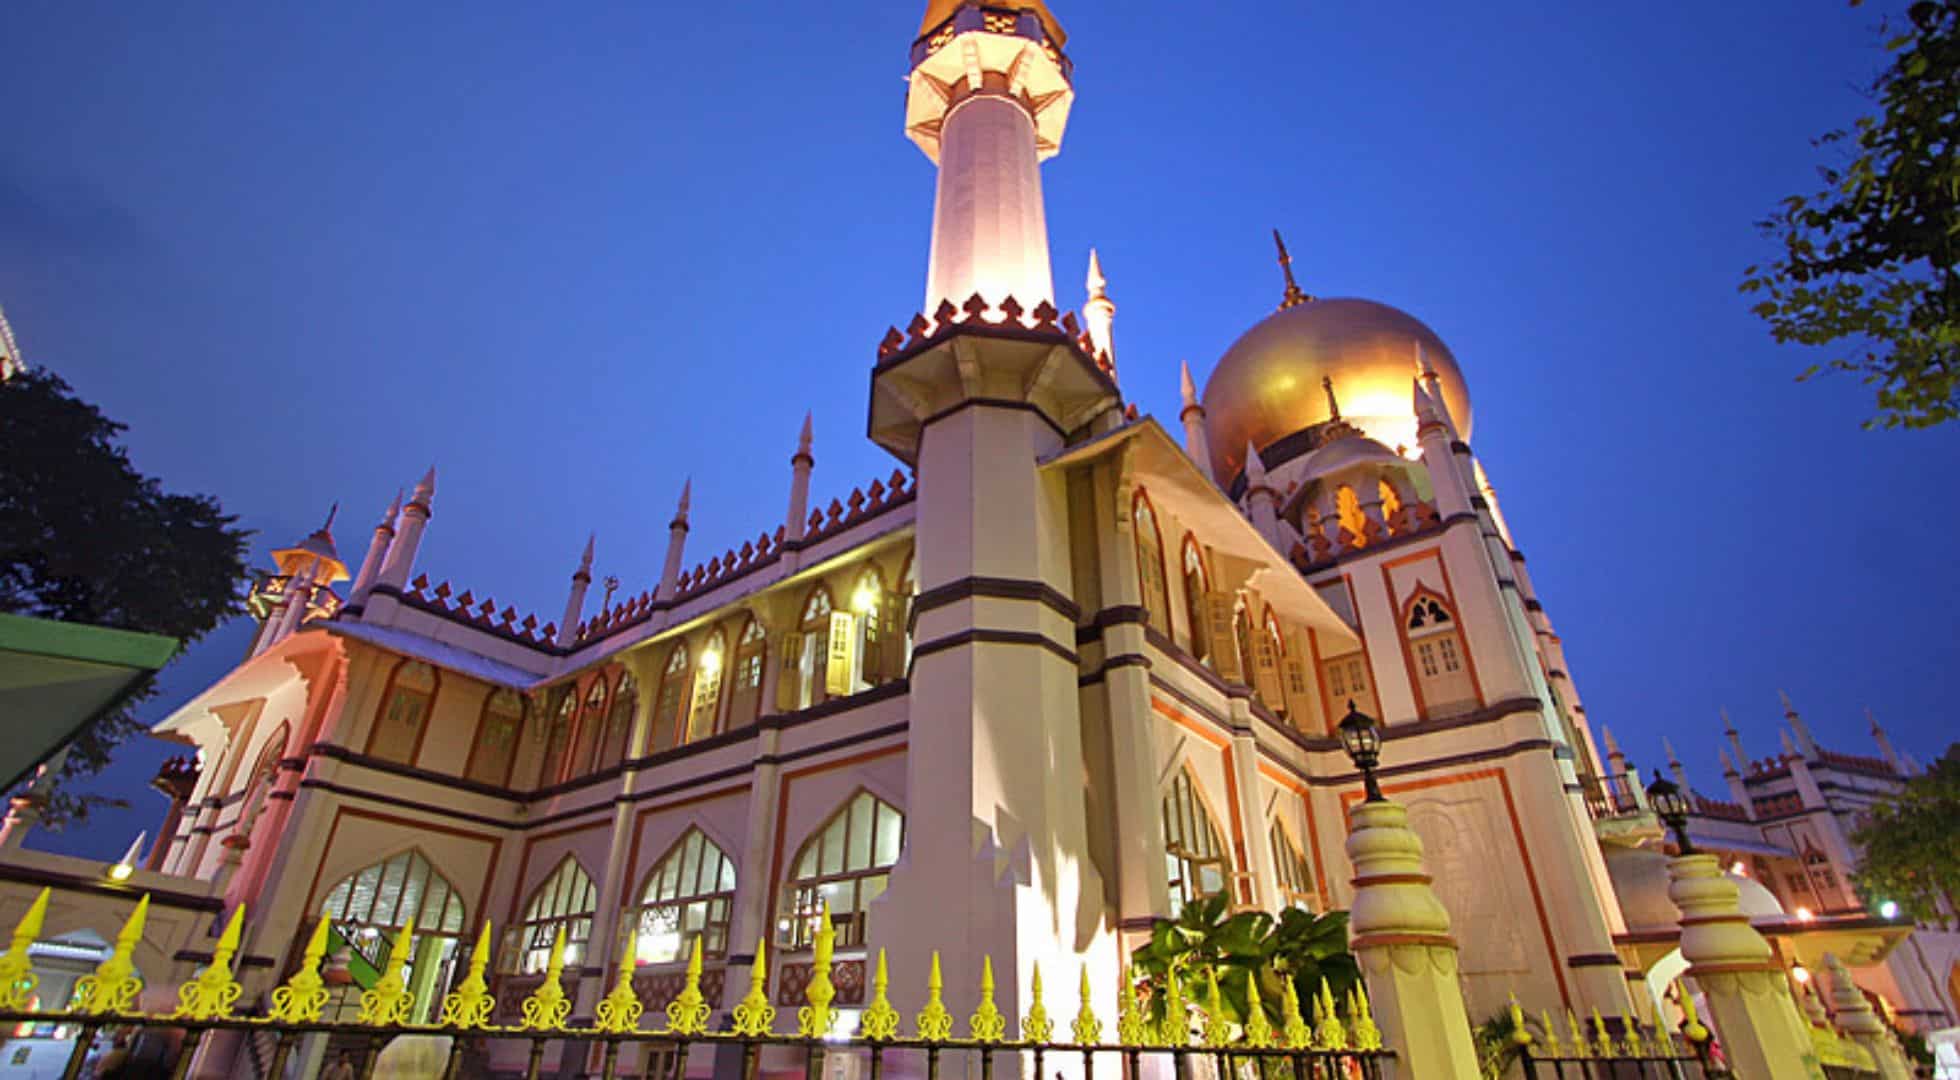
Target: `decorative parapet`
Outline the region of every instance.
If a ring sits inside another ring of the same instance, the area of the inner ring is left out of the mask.
[[[1881,759],[1859,755],[1845,754],[1820,748],[1817,753],[1822,763],[1842,770],[1861,773],[1884,778],[1899,778],[1896,770],[1887,762]]]
[[[1693,800],[1695,815],[1710,818],[1745,822],[1751,820],[1748,811],[1738,803],[1713,799],[1698,795],[1694,795]]]
[[[1367,550],[1391,541],[1437,531],[1441,528],[1442,518],[1433,503],[1412,501],[1379,518],[1367,515],[1359,535],[1330,515],[1322,526],[1304,529],[1305,539],[1288,553],[1296,568],[1306,571],[1328,566],[1355,552]]]
[[[506,605],[500,613],[494,600],[487,596],[479,601],[469,589],[456,594],[448,581],[431,587],[425,574],[416,577],[401,595],[402,602],[420,610],[445,617],[520,643],[536,646],[551,644],[555,635],[556,625],[548,622],[540,626],[536,616],[527,614],[520,620],[514,607]]]
[[[914,314],[903,333],[896,327],[890,327],[877,346],[878,368],[889,367],[956,332],[976,332],[1000,335],[1033,336],[1072,344],[1081,355],[1091,360],[1099,371],[1113,381],[1116,371],[1107,351],[1099,351],[1073,312],[1062,313],[1045,299],[1030,311],[1011,296],[992,306],[977,292],[958,308],[943,299],[929,320],[923,313]]]

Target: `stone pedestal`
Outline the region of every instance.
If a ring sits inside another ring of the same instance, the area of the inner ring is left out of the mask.
[[[1399,804],[1384,800],[1360,803],[1353,809],[1346,849],[1355,871],[1355,892],[1350,916],[1351,946],[1362,968],[1376,1019],[1386,1043],[1398,1056],[1397,1074],[1429,1080],[1475,1080],[1481,1075],[1458,975],[1458,950],[1445,908],[1430,887],[1430,877],[1423,869],[1421,841],[1407,824],[1407,810]]]
[[[1702,990],[1727,1059],[1738,1077],[1822,1077],[1806,1024],[1789,990],[1787,980],[1767,941],[1752,927],[1740,909],[1738,888],[1723,875],[1719,861],[1712,855],[1692,854],[1675,857],[1670,863],[1670,897],[1681,912],[1681,952],[1690,965],[1687,973]]]
[[[1833,1019],[1844,1035],[1865,1049],[1872,1057],[1882,1080],[1909,1080],[1913,1073],[1898,1045],[1853,980],[1850,973],[1835,954],[1827,953],[1824,958]]]

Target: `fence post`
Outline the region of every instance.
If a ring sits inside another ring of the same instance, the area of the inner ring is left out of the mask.
[[[1881,1080],[1910,1080],[1912,1074],[1897,1046],[1842,962],[1834,953],[1826,953],[1824,957],[1835,1021],[1845,1034],[1869,1053],[1875,1061]]]
[[[1449,916],[1431,888],[1423,866],[1421,841],[1408,826],[1406,808],[1388,799],[1370,799],[1354,806],[1346,849],[1354,869],[1356,890],[1350,915],[1351,948],[1360,962],[1385,1040],[1398,1056],[1398,1068],[1405,1075],[1430,1080],[1480,1080],[1480,1070],[1458,976],[1458,948],[1450,933]]]
[[[1696,853],[1676,856],[1669,863],[1671,899],[1682,912],[1680,948],[1690,965],[1687,972],[1704,994],[1727,1059],[1737,1075],[1745,1077],[1821,1077],[1821,1069],[1810,1044],[1806,1026],[1788,989],[1786,978],[1767,941],[1751,926],[1740,908],[1738,887],[1724,876],[1716,856]]]

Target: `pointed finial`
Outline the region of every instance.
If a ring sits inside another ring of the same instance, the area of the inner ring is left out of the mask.
[[[872,982],[873,990],[871,999],[861,1016],[859,1038],[869,1041],[887,1041],[897,1038],[901,1018],[888,999],[889,979],[885,948],[879,949]]]
[[[318,971],[327,949],[330,920],[323,916],[316,920],[297,971],[282,985],[272,992],[268,1014],[271,1020],[283,1023],[300,1024],[317,1022],[331,995]]]
[[[1869,725],[1870,733],[1875,736],[1881,736],[1885,734],[1880,722],[1876,719],[1874,711],[1870,707],[1866,707],[1864,711]]]
[[[588,541],[581,554],[579,572],[589,575],[595,557],[596,532],[591,532],[588,537]]]
[[[1671,743],[1667,737],[1663,736],[1661,740],[1667,761],[1670,766],[1678,766],[1681,764]]]
[[[1203,1017],[1201,1040],[1207,1047],[1220,1048],[1230,1044],[1233,1035],[1232,1026],[1226,1016],[1223,996],[1217,980],[1217,969],[1215,965],[1206,969],[1206,997],[1201,1006]]]
[[[766,990],[768,967],[765,938],[759,939],[755,958],[751,965],[750,990],[731,1012],[732,1032],[737,1035],[753,1038],[770,1036],[776,1011],[769,1002]]]
[[[818,926],[814,935],[811,974],[805,993],[808,1004],[799,1010],[799,1036],[809,1039],[821,1039],[828,1036],[835,1019],[831,1004],[836,995],[831,976],[835,931],[828,899],[822,902]]]
[[[1546,1056],[1553,1058],[1562,1057],[1562,1048],[1557,1029],[1548,1010],[1541,1009],[1540,1019],[1546,1046]]]
[[[598,1031],[616,1034],[630,1034],[637,1031],[644,1008],[632,984],[636,955],[634,940],[629,934],[622,942],[614,986],[594,1007],[593,1026]]]
[[[438,1021],[442,1026],[479,1029],[487,1026],[495,1007],[494,999],[489,995],[485,973],[491,953],[492,926],[487,918],[481,925],[477,939],[468,961],[465,978],[443,999]]]
[[[8,951],[0,957],[0,1009],[24,1010],[32,1003],[39,978],[33,972],[28,950],[40,935],[52,889],[44,886],[13,930]]]
[[[797,456],[807,457],[811,455],[813,444],[813,414],[807,410],[798,437]]]
[[[338,507],[338,501],[331,504],[329,512],[322,525],[318,531],[322,533],[329,533],[337,515]]]
[[[1279,231],[1276,227],[1273,232],[1279,263],[1283,272],[1286,289],[1279,309],[1283,310],[1309,302],[1314,298],[1303,292],[1297,284],[1292,269],[1292,261]]]
[[[386,959],[382,974],[372,987],[361,994],[357,1023],[377,1026],[398,1026],[406,1023],[413,1006],[413,996],[406,987],[403,971],[412,950],[414,921],[412,916],[399,931]],[[532,1002],[527,1001],[526,1010],[528,1015]],[[563,931],[561,926],[559,933],[562,947]]]
[[[1031,1004],[1028,1012],[1021,1020],[1021,1041],[1027,1043],[1048,1043],[1053,1036],[1053,1024],[1045,1005],[1039,965],[1036,961],[1032,966],[1031,985]]]
[[[1282,1035],[1287,1046],[1294,1049],[1309,1049],[1312,1045],[1313,1039],[1312,1032],[1302,1012],[1294,979],[1290,975],[1283,978],[1282,1009]]]
[[[1603,742],[1607,750],[1609,757],[1620,756],[1621,750],[1609,726],[1602,724],[1601,729]]]
[[[1733,773],[1737,771],[1735,763],[1729,752],[1726,748],[1718,748],[1718,755],[1725,773]]]
[[[983,955],[983,967],[981,975],[979,1005],[969,1019],[970,1036],[973,1041],[981,1043],[1000,1042],[1005,1036],[1005,1017],[1000,1012],[994,1000],[995,982],[990,956]]]
[[[1076,1045],[1091,1046],[1101,1042],[1103,1023],[1095,1014],[1092,1003],[1092,988],[1088,965],[1084,964],[1080,970],[1079,1001],[1079,1010],[1071,1026],[1071,1035]]]
[[[703,969],[702,938],[697,934],[693,940],[685,972],[682,991],[667,1005],[666,1014],[668,1020],[667,1033],[684,1036],[705,1034],[712,1010],[706,1001],[700,986]],[[630,943],[626,948],[630,956],[634,948]]]
[[[415,501],[425,503],[435,494],[436,479],[436,467],[432,464],[424,475],[415,486]]]
[[[1090,248],[1085,285],[1090,299],[1106,298],[1107,280],[1100,265],[1098,254],[1095,248]]]
[[[1243,1028],[1246,1044],[1254,1048],[1268,1048],[1273,1047],[1276,1033],[1265,1012],[1258,986],[1257,972],[1246,971],[1247,1010]]]
[[[1779,736],[1780,747],[1784,756],[1792,758],[1800,756],[1789,731],[1785,729],[1779,729]]]
[[[1198,405],[1197,391],[1189,368],[1188,361],[1180,361],[1180,390],[1182,407],[1187,409]]]
[[[952,1017],[942,1001],[943,983],[939,953],[934,949],[931,954],[927,985],[927,1000],[916,1021],[918,1039],[929,1041],[944,1041],[950,1038],[952,1026]]]
[[[387,529],[392,531],[401,513],[404,496],[404,491],[399,487],[392,501],[385,512],[382,521],[377,525],[377,529]]]
[[[1724,730],[1726,734],[1733,736],[1737,734],[1725,706],[1721,706],[1718,710],[1724,726]]]
[[[1253,443],[1249,439],[1246,446],[1246,458],[1245,471],[1248,490],[1267,486],[1267,474],[1261,455]]]
[[[1331,376],[1323,375],[1322,386],[1327,400],[1330,416],[1330,420],[1337,421],[1341,419],[1341,415]]]
[[[1794,716],[1796,711],[1790,698],[1785,690],[1779,689],[1778,692],[1780,702],[1786,716]]]
[[[142,938],[150,897],[144,894],[117,935],[112,951],[91,974],[77,981],[70,1010],[85,1013],[126,1013],[131,1011],[142,984],[133,961],[133,951]]]
[[[676,520],[686,522],[691,503],[691,476],[684,480],[684,484],[677,503]]]
[[[1151,1041],[1153,1037],[1151,1025],[1144,1016],[1139,1004],[1134,983],[1127,970],[1119,974],[1117,1036],[1117,1043],[1128,1046],[1141,1046]]]
[[[240,903],[233,911],[213,951],[212,960],[196,977],[180,986],[178,994],[179,1005],[171,1015],[175,1018],[206,1020],[229,1018],[234,1004],[242,992],[242,986],[233,979],[231,963],[240,943],[244,905]]]

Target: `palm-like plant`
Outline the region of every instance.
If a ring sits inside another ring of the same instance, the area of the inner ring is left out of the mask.
[[[1165,1021],[1166,979],[1174,970],[1188,1000],[1197,999],[1197,987],[1204,985],[1207,976],[1215,973],[1228,1021],[1242,1026],[1249,1010],[1248,984],[1257,982],[1261,1007],[1274,1028],[1280,1027],[1285,984],[1291,981],[1302,1004],[1316,1000],[1324,979],[1339,1009],[1345,1010],[1349,990],[1359,983],[1359,968],[1348,949],[1347,912],[1337,911],[1318,914],[1297,908],[1285,909],[1277,918],[1264,911],[1229,912],[1229,897],[1223,892],[1186,903],[1176,919],[1157,919],[1149,942],[1132,953],[1132,975],[1149,993],[1151,1019],[1160,1025]]]

